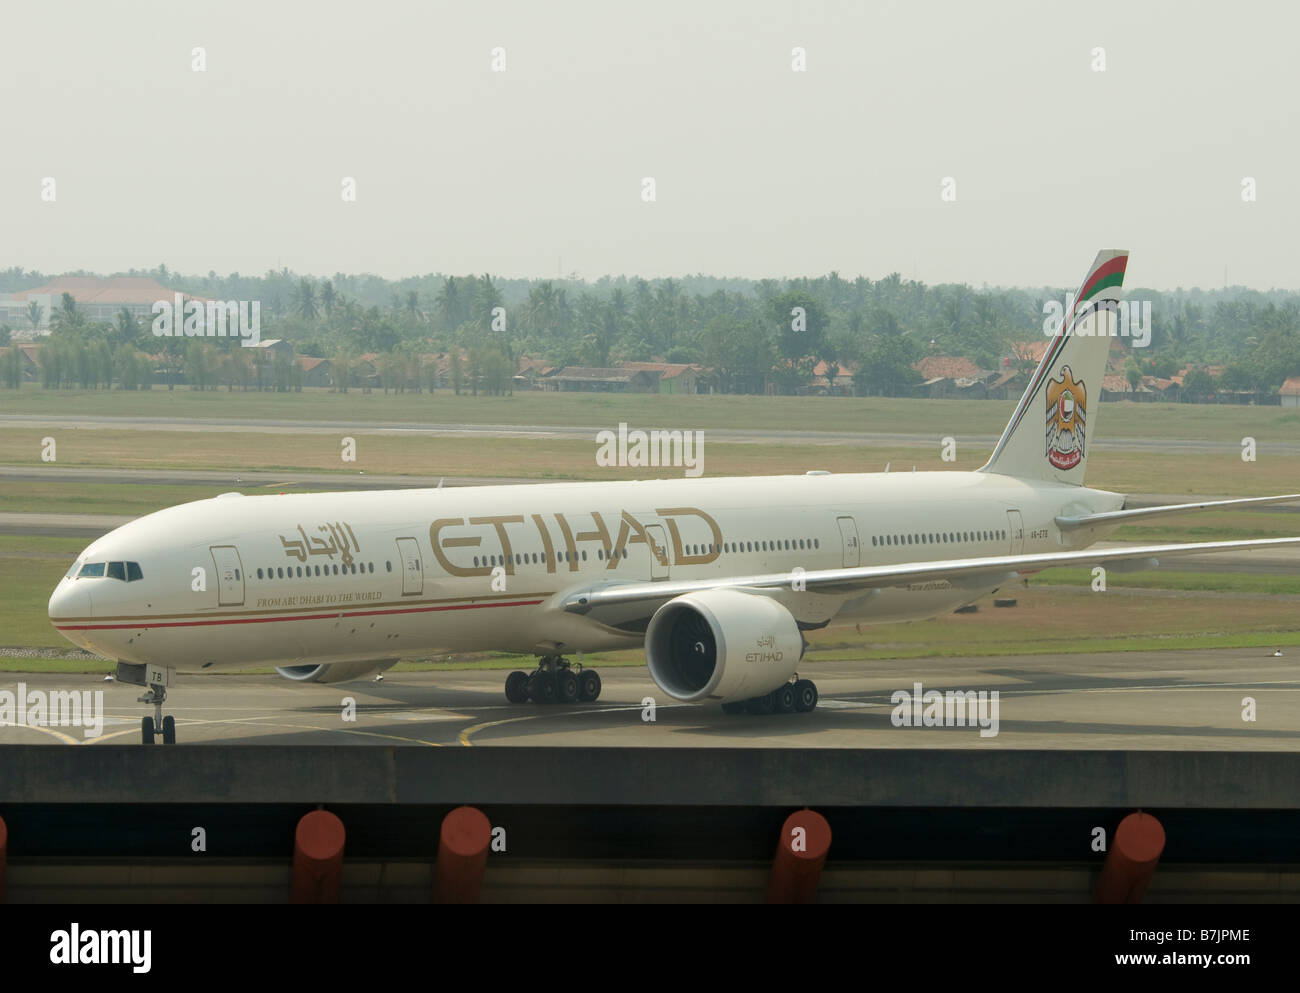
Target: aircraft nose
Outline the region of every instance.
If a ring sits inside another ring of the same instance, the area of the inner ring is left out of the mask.
[[[71,580],[64,580],[56,588],[49,601],[48,614],[50,620],[56,622],[71,618],[92,616],[91,592],[88,583]]]

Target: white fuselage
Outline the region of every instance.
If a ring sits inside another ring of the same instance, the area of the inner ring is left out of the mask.
[[[231,494],[166,509],[131,522],[89,545],[50,598],[50,618],[76,644],[111,659],[197,669],[340,662],[489,650],[544,654],[624,648],[640,645],[643,630],[616,628],[558,608],[561,598],[578,590],[619,582],[695,579],[1060,550],[1065,544],[1055,516],[1117,510],[1122,496],[1075,486],[1035,483],[983,471],[682,479],[258,496]],[[808,594],[786,601],[803,626],[930,617],[977,599],[992,589],[938,581],[838,597]],[[77,576],[86,563],[135,563],[139,578]],[[1103,535],[1092,531],[1070,547],[1082,547]]]

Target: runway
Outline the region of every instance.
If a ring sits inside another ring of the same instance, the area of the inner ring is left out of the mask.
[[[180,674],[164,709],[176,717],[180,745],[373,745],[477,747],[534,745],[568,747],[735,747],[916,749],[1063,749],[1300,751],[1300,654],[1274,657],[1265,649],[1182,652],[1106,653],[954,659],[822,662],[802,667],[799,675],[816,680],[822,700],[814,713],[770,716],[726,715],[716,706],[677,705],[653,684],[644,667],[601,669],[603,692],[596,704],[566,706],[510,705],[503,698],[504,670],[391,673],[382,681],[297,685],[274,675]],[[146,709],[135,701],[140,689],[89,675],[2,674],[0,691],[33,690],[103,690],[103,734],[87,740],[78,728],[0,727],[0,744],[133,744]],[[996,735],[982,737],[979,727],[901,727],[891,721],[895,691],[912,691],[918,681],[924,690],[998,691]],[[1254,701],[1254,720],[1242,719],[1247,698]],[[349,697],[355,701],[355,720],[346,720]]]
[[[92,416],[37,414],[0,414],[0,423],[22,428],[93,430],[128,430],[186,432],[332,434],[403,436],[559,439],[595,441],[596,434],[610,425],[548,425],[474,424],[456,423],[426,424],[402,422],[312,421],[281,419],[211,418],[189,420],[158,416]],[[710,442],[727,443],[887,446],[911,444],[934,445],[940,435],[934,433],[853,431],[849,432],[729,428],[708,428]],[[1097,450],[1198,454],[1240,452],[1240,442],[1110,436],[1093,442]],[[998,435],[954,435],[959,445],[990,449],[998,442]],[[1300,441],[1270,440],[1266,449],[1273,455],[1300,455]]]

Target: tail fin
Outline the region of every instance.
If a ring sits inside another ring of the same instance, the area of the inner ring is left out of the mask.
[[[981,470],[1027,479],[1082,484],[1091,440],[1095,433],[1101,386],[1111,342],[1116,332],[1116,306],[1128,259],[1128,251],[1104,250],[1099,252],[1072,303],[1067,309],[991,457]]]

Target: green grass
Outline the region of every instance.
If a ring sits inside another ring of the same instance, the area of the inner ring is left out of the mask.
[[[50,594],[88,541],[80,538],[42,537],[0,535],[0,645],[19,647],[53,647],[73,649],[72,645],[54,630],[48,619],[47,605]],[[40,668],[43,660],[28,660],[31,668]],[[0,663],[20,661],[0,659]]]
[[[1223,512],[1204,512],[1191,515],[1171,517],[1161,521],[1157,518],[1146,523],[1123,526],[1114,533],[1113,540],[1152,542],[1191,542],[1286,537],[1300,535],[1300,514],[1259,510],[1240,510]]]
[[[1300,576],[1243,573],[1187,572],[1161,569],[1128,573],[1118,572],[1112,569],[1106,572],[1107,589],[1121,588],[1195,592],[1239,593],[1269,595],[1277,594],[1300,595]],[[1030,586],[1062,586],[1091,591],[1092,569],[1055,568],[1042,571],[1031,578]]]
[[[0,503],[0,510],[11,513],[72,513],[141,516],[169,506],[215,496],[232,489],[232,483],[205,485],[83,483],[79,482],[18,480],[4,483]],[[308,492],[307,487],[295,491]]]
[[[431,395],[312,391],[280,394],[155,389],[141,392],[64,390],[44,390],[37,384],[25,384],[20,391],[0,389],[0,413],[72,416],[163,416],[182,420],[211,418],[280,419],[311,421],[562,425],[677,424],[695,429],[730,428],[818,430],[836,432],[901,432],[933,436],[999,433],[1011,414],[1014,400],[923,400],[892,398],[620,395],[526,392],[507,397],[455,396],[448,390]],[[1102,437],[1187,439],[1239,443],[1242,437],[1292,437],[1300,416],[1294,409],[1187,404],[1139,404],[1111,401],[1100,411]]]

